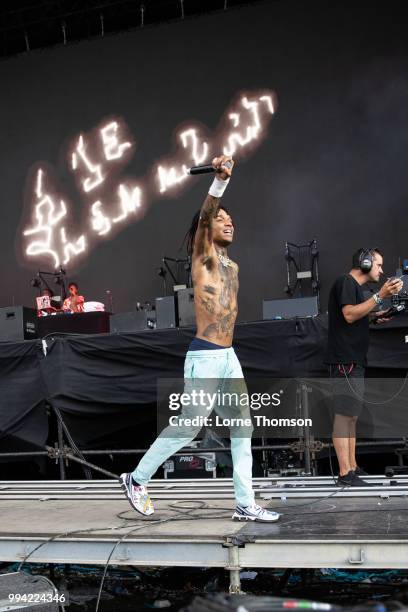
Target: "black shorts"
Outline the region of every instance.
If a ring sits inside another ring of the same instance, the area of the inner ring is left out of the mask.
[[[338,414],[346,416],[357,417],[360,415],[364,406],[365,374],[365,368],[356,364],[331,364],[329,367],[331,381],[332,393],[331,409],[333,415]]]

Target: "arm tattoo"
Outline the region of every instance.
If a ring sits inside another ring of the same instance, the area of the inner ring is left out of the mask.
[[[211,221],[219,207],[220,198],[214,197],[208,194],[202,206],[200,214],[200,224],[205,227],[211,227]]]
[[[216,288],[210,285],[205,285],[204,287],[204,291],[209,294],[214,295],[216,294]]]
[[[211,223],[219,207],[220,199],[212,196],[208,194],[201,208],[198,229],[196,236],[194,251],[196,255],[202,257],[202,264],[206,266],[210,271],[213,267],[212,258],[205,254],[206,243],[212,243],[212,236]]]

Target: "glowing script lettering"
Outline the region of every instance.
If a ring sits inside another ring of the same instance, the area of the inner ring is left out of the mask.
[[[187,168],[184,164],[178,169],[175,167],[166,168],[160,165],[159,165],[157,169],[158,179],[160,187],[160,193],[163,193],[167,191],[167,189],[176,185],[188,178]]]
[[[43,181],[44,171],[40,168],[37,173],[35,193],[36,197],[39,201],[34,204],[34,212],[35,226],[28,228],[23,232],[23,236],[36,237],[35,239],[30,241],[25,251],[26,255],[30,257],[47,255],[53,259],[56,269],[60,264],[60,258],[56,244],[55,233],[56,227],[59,223],[67,214],[67,208],[65,203],[61,199],[58,204],[54,200],[50,194],[43,191]]]
[[[81,132],[67,149],[68,165],[77,185],[76,209],[80,209],[80,218],[76,221],[77,233],[68,223],[73,213],[66,197],[61,198],[42,165],[35,165],[34,179],[28,179],[25,198],[27,205],[23,220],[23,253],[25,260],[31,263],[51,263],[56,267],[69,264],[72,270],[100,240],[110,238],[125,226],[140,219],[154,199],[163,195],[172,197],[192,180],[188,172],[189,166],[207,163],[221,151],[226,155],[237,156],[241,159],[253,152],[267,133],[267,126],[276,108],[276,96],[271,90],[241,94],[230,106],[212,137],[202,135],[206,129],[196,124],[185,125],[176,134],[176,153],[153,163],[153,171],[142,181],[122,174],[133,153],[133,140],[124,122],[118,118],[106,120],[90,132]]]
[[[266,93],[250,98],[245,95],[241,96],[237,104],[241,108],[239,112],[234,108],[234,112],[229,112],[228,117],[232,124],[234,131],[223,131],[219,149],[213,149],[213,154],[218,154],[221,149],[224,155],[233,156],[239,151],[242,156],[246,149],[253,148],[259,141],[264,131],[265,125],[270,115],[274,114],[274,93]],[[160,193],[163,194],[176,187],[188,178],[188,166],[193,165],[199,165],[209,158],[210,147],[207,142],[200,143],[197,133],[197,128],[191,127],[181,132],[178,136],[182,143],[184,149],[190,148],[188,157],[177,163],[178,159],[160,163],[157,167],[157,179]],[[216,137],[212,143],[220,142]],[[234,130],[241,125],[241,131]],[[264,116],[266,111],[266,121]]]
[[[131,143],[127,141],[119,144],[117,133],[119,129],[119,124],[115,120],[104,127],[100,129],[103,144],[104,148],[104,152],[106,160],[111,160],[121,158],[125,150],[131,147]]]
[[[99,236],[103,236],[109,233],[112,224],[108,216],[104,215],[102,211],[102,202],[98,200],[92,204],[91,209],[91,224],[92,228]]]
[[[61,241],[63,245],[64,259],[63,261],[64,265],[68,264],[71,259],[71,255],[74,256],[84,252],[86,248],[86,243],[85,236],[81,235],[75,242],[69,242],[66,236],[66,230],[63,226],[60,231]]]
[[[104,178],[102,173],[100,164],[93,164],[86,155],[86,149],[82,135],[80,135],[76,149],[72,156],[72,166],[73,170],[77,170],[79,165],[79,160],[80,158],[92,176],[84,178],[82,182],[83,188],[85,192],[91,191],[103,182]]]
[[[223,149],[224,155],[232,156],[237,152],[238,148],[244,147],[259,137],[262,127],[259,109],[259,102],[264,104],[270,114],[274,114],[274,109],[272,96],[263,95],[256,100],[250,100],[245,96],[242,97],[241,102],[243,108],[251,114],[252,123],[246,124],[242,132],[234,131],[227,136],[227,144]],[[234,129],[241,125],[241,113],[230,113],[229,118],[231,119]]]
[[[112,224],[117,224],[127,219],[129,215],[135,214],[141,206],[142,192],[141,188],[137,186],[129,189],[125,184],[120,184],[118,188],[119,204],[120,214],[115,217],[109,217],[102,209],[104,204],[99,200],[93,203],[91,207],[91,228],[100,236],[105,236],[112,230]]]
[[[190,129],[186,130],[180,134],[180,138],[182,142],[184,148],[187,148],[190,140],[192,150],[191,155],[195,165],[199,165],[203,163],[207,159],[208,155],[208,143],[204,141],[201,145],[201,154],[199,154],[199,141],[195,128]]]
[[[139,187],[134,187],[129,191],[125,185],[121,184],[118,189],[118,193],[120,201],[121,213],[119,216],[113,219],[113,223],[117,223],[126,219],[131,214],[135,213],[141,205],[141,196],[142,192]]]

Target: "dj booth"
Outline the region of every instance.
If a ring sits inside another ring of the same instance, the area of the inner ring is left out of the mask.
[[[92,334],[109,333],[110,329],[110,313],[101,311],[99,312],[90,312],[42,317],[39,317],[37,321],[37,334],[41,338],[54,334]]]
[[[109,318],[110,320],[110,313],[103,311],[98,311],[78,313],[73,314],[69,312],[45,316],[38,316],[37,310],[21,306],[12,306],[0,308],[0,342],[26,340],[44,337],[52,333],[61,334],[90,334],[109,333],[110,329]]]

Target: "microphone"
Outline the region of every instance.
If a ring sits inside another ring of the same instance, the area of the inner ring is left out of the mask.
[[[215,172],[215,171],[214,167],[210,164],[206,164],[208,165],[204,165],[194,166],[188,169],[188,173],[191,175],[195,175],[211,173]]]
[[[216,172],[216,169],[211,165],[213,164],[205,164],[207,165],[202,165],[194,166],[188,169],[188,174],[193,175],[212,173]],[[229,161],[227,161],[224,165],[229,168],[231,168],[233,164]]]

